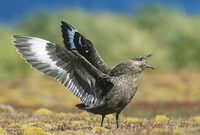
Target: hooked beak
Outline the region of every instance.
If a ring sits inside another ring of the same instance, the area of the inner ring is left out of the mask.
[[[145,63],[146,67],[146,68],[155,69],[154,67],[150,66],[150,65]],[[144,56],[145,60],[153,55],[151,54],[146,55]]]
[[[154,67],[150,66],[150,65],[145,63],[146,68],[155,69]]]
[[[153,55],[151,54],[146,55],[144,56],[145,60]]]

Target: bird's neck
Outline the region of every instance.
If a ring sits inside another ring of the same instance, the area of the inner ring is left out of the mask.
[[[134,77],[139,77],[137,76],[141,73],[137,72],[134,72],[133,70],[126,68],[116,68],[112,70],[110,74],[112,76],[116,76],[114,77],[121,76]]]

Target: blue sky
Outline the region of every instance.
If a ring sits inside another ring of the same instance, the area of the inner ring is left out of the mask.
[[[66,9],[66,10],[75,8],[79,8],[85,10],[89,12],[93,11],[97,11],[99,12],[104,11],[112,12],[118,14],[118,13],[129,14],[135,12],[141,5],[156,4],[157,4],[169,7],[175,9],[181,10],[186,13],[190,15],[199,15],[200,11],[200,0],[100,0],[96,1],[88,0],[1,0],[0,3],[0,22],[9,23],[11,23],[24,16],[30,14],[41,11],[46,11],[55,12],[60,11]]]

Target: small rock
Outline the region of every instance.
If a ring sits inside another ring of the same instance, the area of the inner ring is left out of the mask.
[[[1,112],[12,113],[16,113],[13,107],[9,105],[6,105],[0,104],[0,114]]]

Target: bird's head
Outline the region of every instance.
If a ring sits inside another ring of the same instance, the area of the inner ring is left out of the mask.
[[[127,61],[123,63],[124,67],[123,65],[124,69],[122,70],[127,73],[139,74],[140,73],[146,69],[154,69],[153,67],[146,63],[146,61],[150,56],[151,58],[151,54],[143,56],[139,56],[133,59]]]
[[[149,55],[141,56],[135,58],[122,63],[118,65],[111,71],[111,75],[119,76],[120,75],[124,74],[137,75],[139,74],[146,69],[154,69],[153,67],[146,63],[146,61],[151,55],[150,53]]]
[[[150,55],[140,56],[139,56],[131,60],[131,67],[135,73],[140,73],[146,69],[153,69],[155,68],[146,63],[146,60],[150,57],[151,57],[152,54],[148,54]]]

